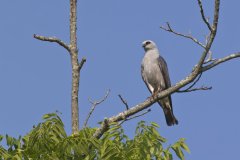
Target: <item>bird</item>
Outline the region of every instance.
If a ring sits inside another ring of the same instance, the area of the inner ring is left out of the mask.
[[[157,46],[153,41],[149,40],[146,40],[142,42],[142,48],[143,46],[145,52],[141,65],[141,72],[142,78],[146,85],[149,91],[151,92],[152,96],[156,96],[158,93],[171,87],[171,83],[168,71],[167,63],[166,62],[162,56],[160,56],[159,51]],[[158,103],[161,107],[163,110],[165,116],[166,122],[168,126],[172,126],[176,124],[178,124],[178,120],[175,117],[173,113],[172,102],[171,95],[170,95],[158,101]]]

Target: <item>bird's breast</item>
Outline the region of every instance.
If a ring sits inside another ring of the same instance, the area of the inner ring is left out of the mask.
[[[147,59],[144,59],[142,63],[143,67],[144,68],[143,73],[145,76],[144,76],[149,84],[151,84],[154,88],[159,86],[162,80],[162,76],[158,63],[150,59],[150,60],[146,58]]]

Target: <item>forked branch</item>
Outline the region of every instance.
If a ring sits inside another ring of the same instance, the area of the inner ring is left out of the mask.
[[[204,86],[197,88],[193,88],[200,79],[202,75],[202,72],[200,72],[200,73],[193,83],[187,88],[186,89],[177,91],[179,93],[190,92],[202,90],[211,90],[212,88],[213,87],[208,87]]]
[[[211,90],[212,88],[213,87],[209,87],[203,86],[198,88],[194,88],[183,90],[177,91],[177,92],[182,93],[186,92],[184,93],[189,92],[190,92],[202,90],[204,91],[205,90]]]
[[[215,60],[211,63],[202,67],[201,70],[201,72],[204,72],[220,64],[228,61],[232,59],[239,58],[240,56],[240,52],[236,52],[238,53],[231,54],[225,57],[221,58]]]
[[[133,116],[129,118],[125,119],[118,124],[121,125],[125,122],[131,120],[142,116],[152,111],[150,110],[152,109],[148,109],[148,110],[138,115]]]
[[[35,38],[42,41],[54,42],[65,48],[69,53],[71,58],[72,70],[72,82],[71,101],[71,109],[72,127],[72,133],[77,133],[79,129],[79,105],[78,101],[79,97],[79,89],[80,71],[86,61],[86,58],[82,58],[81,62],[79,64],[78,57],[77,37],[77,0],[70,0],[70,43],[69,45],[65,43],[61,40],[57,38],[53,37],[46,37],[34,34],[34,38]]]
[[[165,23],[168,25],[166,26],[168,27],[160,26],[160,28],[168,32],[175,34],[175,35],[183,37],[191,40],[198,45],[205,49],[205,45],[203,45],[200,41],[193,37],[194,36],[184,34],[177,32],[176,31],[171,28],[173,27],[171,27],[169,22]]]
[[[92,101],[89,97],[89,101],[92,105],[92,106],[88,115],[84,123],[84,127],[86,127],[89,119],[91,116],[97,105],[98,105],[104,102],[107,98],[110,92],[110,90],[108,90],[104,97],[100,100],[98,101]]]
[[[212,31],[212,29],[211,25],[210,25],[208,20],[205,16],[204,10],[203,7],[201,0],[198,0],[198,3],[200,10],[201,15],[204,22],[207,26],[210,31]]]
[[[126,100],[119,94],[118,96],[124,105],[125,105],[127,111],[129,108],[129,106]]]

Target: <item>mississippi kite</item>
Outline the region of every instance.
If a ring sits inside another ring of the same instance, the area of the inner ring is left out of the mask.
[[[164,59],[159,54],[158,48],[154,42],[150,40],[147,40],[142,43],[142,45],[145,51],[145,54],[143,60],[142,59],[141,70],[142,78],[152,95],[155,96],[160,92],[172,86],[171,85],[167,65]],[[158,101],[158,103],[162,108],[164,112],[167,125],[170,126],[177,124],[178,124],[178,120],[175,117],[173,113],[171,95],[168,96]]]

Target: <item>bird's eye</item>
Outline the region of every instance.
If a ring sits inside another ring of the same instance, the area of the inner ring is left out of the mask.
[[[147,45],[151,43],[150,41],[147,41],[146,44]]]

